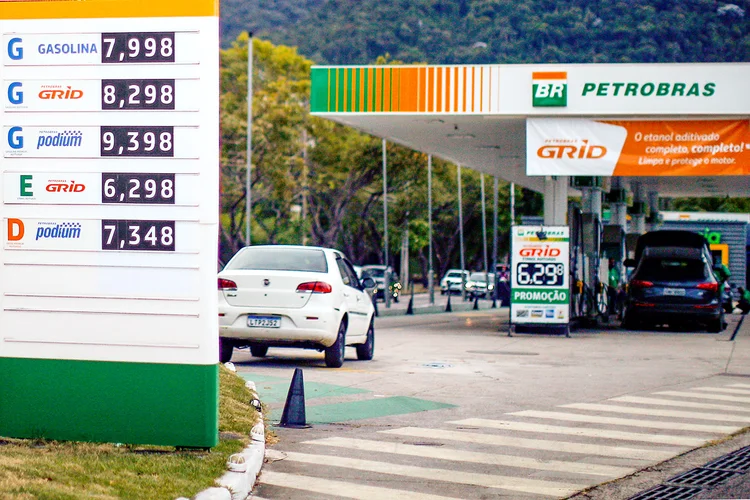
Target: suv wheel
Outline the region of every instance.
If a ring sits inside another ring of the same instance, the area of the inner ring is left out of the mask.
[[[228,339],[219,337],[219,359],[220,363],[226,363],[230,361],[232,357],[234,348],[233,342]]]

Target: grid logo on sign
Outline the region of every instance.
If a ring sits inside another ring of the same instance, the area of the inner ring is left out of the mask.
[[[534,107],[567,107],[567,72],[532,72],[532,103]]]

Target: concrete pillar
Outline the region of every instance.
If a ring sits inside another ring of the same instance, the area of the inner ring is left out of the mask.
[[[649,221],[649,230],[656,230],[660,226],[659,207],[659,193],[656,191],[649,191],[648,195],[649,215],[648,219]]]
[[[567,210],[569,177],[565,176],[557,176],[553,177],[549,176],[545,178],[544,205],[544,225],[566,225]]]
[[[641,183],[637,182],[633,182],[631,186],[633,193],[633,206],[631,212],[632,222],[631,233],[642,234],[646,232],[645,220],[646,214],[646,202]]]
[[[599,278],[600,265],[594,265],[598,261],[600,251],[599,238],[599,226],[602,216],[602,191],[600,187],[582,187],[582,211],[584,224],[582,228],[583,234],[585,256],[584,265],[584,275],[586,283],[593,285]]]

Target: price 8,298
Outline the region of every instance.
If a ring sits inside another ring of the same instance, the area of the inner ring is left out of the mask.
[[[564,276],[565,268],[562,263],[522,263],[517,263],[516,270],[516,279],[519,286],[562,286]]]
[[[143,220],[102,220],[102,250],[118,250],[127,251],[131,250],[158,251],[175,251],[175,221]]]
[[[116,79],[102,80],[101,86],[102,90],[101,105],[101,110],[175,110],[175,79],[140,79],[136,80]]]
[[[102,173],[102,204],[175,204],[175,173]]]
[[[170,126],[101,126],[101,138],[100,155],[106,157],[174,157],[174,127]]]

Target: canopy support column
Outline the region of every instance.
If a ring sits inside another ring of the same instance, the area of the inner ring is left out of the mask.
[[[569,177],[565,176],[549,176],[545,178],[544,205],[544,225],[566,225]]]

